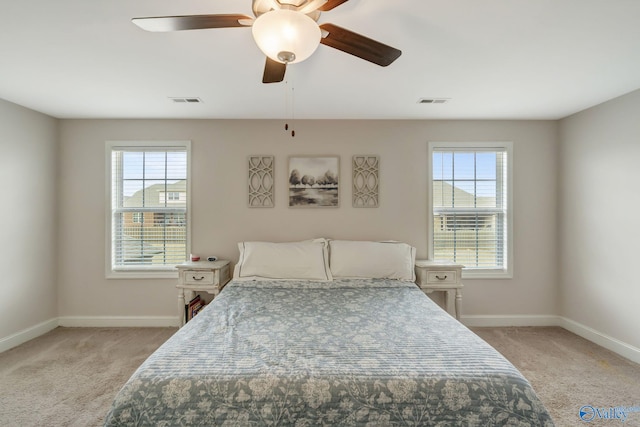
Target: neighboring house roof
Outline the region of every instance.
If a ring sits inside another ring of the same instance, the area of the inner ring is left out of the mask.
[[[129,197],[125,197],[123,204],[126,207],[182,207],[186,206],[186,200],[182,197],[178,200],[168,200],[165,205],[166,195],[163,196],[164,193],[176,192],[186,194],[186,180],[179,180],[174,183],[162,184],[155,184],[138,191]]]

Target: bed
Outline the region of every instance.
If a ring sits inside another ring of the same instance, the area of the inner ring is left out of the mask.
[[[344,263],[354,266],[355,270],[328,269],[326,279],[270,278],[273,264],[253,269],[242,261],[251,258],[242,248],[235,277],[212,302],[149,357],[132,376],[117,395],[105,421],[105,426],[162,425],[299,426],[330,425],[359,426],[432,425],[487,426],[491,425],[552,426],[553,422],[529,383],[504,357],[425,296],[411,279],[413,270],[400,273],[388,269],[389,260],[369,259],[364,263],[376,262],[376,266],[358,266],[358,254],[350,253]],[[400,278],[380,277],[359,277],[358,267],[366,270],[387,269],[382,276],[406,275]],[[329,266],[329,243],[322,243],[322,257],[317,266]],[[331,260],[342,252],[337,246]]]

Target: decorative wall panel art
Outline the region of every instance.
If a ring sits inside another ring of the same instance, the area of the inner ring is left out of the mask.
[[[252,208],[257,208],[274,207],[274,156],[257,156],[249,156],[248,161],[249,170],[248,181],[248,206]]]
[[[360,208],[373,208],[379,206],[379,157],[367,155],[355,155],[353,158],[353,207]]]

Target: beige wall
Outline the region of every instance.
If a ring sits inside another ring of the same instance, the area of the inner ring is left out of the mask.
[[[464,315],[554,315],[558,313],[556,194],[557,168],[557,122],[547,121],[297,121],[295,139],[285,133],[282,121],[197,120],[62,120],[60,137],[59,315],[63,317],[86,316],[177,316],[177,294],[173,280],[105,280],[105,193],[105,140],[192,140],[192,252],[237,260],[237,242],[244,240],[286,241],[320,236],[347,239],[393,239],[405,241],[417,247],[419,258],[427,255],[427,226],[426,171],[427,141],[476,141],[509,140],[514,142],[514,176],[515,266],[513,279],[489,281],[468,280],[464,293]],[[303,154],[340,155],[342,183],[339,208],[323,210],[287,208],[287,156]],[[351,158],[355,153],[380,155],[380,207],[375,209],[356,209],[351,206]],[[248,209],[247,204],[247,156],[258,154],[275,155],[276,207],[269,209]]]
[[[2,245],[0,245],[0,270],[2,274],[0,285],[0,340],[57,317],[56,268],[56,223],[57,201],[56,195],[57,147],[57,120],[0,99],[0,181],[1,185],[0,232]]]
[[[560,283],[562,316],[640,349],[640,309],[640,281],[634,269],[640,255],[640,229],[638,222],[640,211],[640,91],[636,91],[560,121],[561,146],[559,208],[560,214],[559,241],[562,269],[562,278]]]
[[[597,341],[602,333],[606,344],[640,347],[638,304],[640,292],[632,271],[640,235],[635,223],[640,204],[634,184],[640,181],[637,113],[640,109],[640,90],[559,121],[297,121],[295,140],[285,134],[282,121],[184,120],[57,120],[0,99],[0,182],[4,182],[0,227],[3,244],[0,250],[0,265],[6,273],[0,287],[0,344],[5,347],[21,340],[10,337],[28,329],[25,339],[56,325],[58,319],[103,317],[105,324],[120,316],[130,319],[153,316],[170,319],[177,315],[175,280],[106,280],[104,273],[105,247],[104,140],[193,140],[192,251],[203,255],[213,254],[236,261],[236,242],[243,240],[292,240],[321,236],[351,239],[398,239],[416,245],[419,258],[427,255],[426,153],[428,141],[474,141],[509,140],[514,142],[514,181],[515,263],[513,280],[466,280],[464,295],[464,315],[498,319],[502,316],[562,316],[564,326],[577,326],[577,331]],[[287,156],[299,154],[333,154],[341,156],[341,208],[326,210],[287,209]],[[381,157],[380,207],[376,209],[351,208],[350,161],[353,154],[375,154]],[[247,209],[247,155],[269,154],[276,155],[276,207],[272,209]]]

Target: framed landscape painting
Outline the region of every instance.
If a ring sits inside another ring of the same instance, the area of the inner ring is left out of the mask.
[[[339,207],[339,156],[291,156],[289,159],[289,172],[288,176],[289,194],[289,206],[297,208],[310,208]]]

